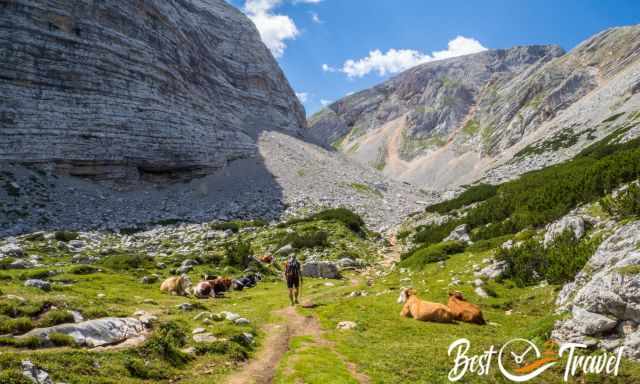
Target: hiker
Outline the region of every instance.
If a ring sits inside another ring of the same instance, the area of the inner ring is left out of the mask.
[[[289,289],[289,297],[292,305],[298,304],[299,289],[302,282],[301,266],[294,253],[289,258],[285,264],[284,273],[288,289]]]

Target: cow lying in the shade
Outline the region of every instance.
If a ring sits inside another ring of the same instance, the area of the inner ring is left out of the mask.
[[[456,320],[466,322],[482,325],[486,324],[485,323],[482,312],[478,306],[468,302],[464,298],[461,292],[456,291],[456,292],[449,293],[448,305],[447,305],[450,311]]]
[[[409,288],[402,290],[398,299],[398,303],[405,303],[400,314],[402,317],[411,317],[417,320],[445,323],[450,323],[454,322],[454,317],[447,306],[437,303],[424,301],[418,298],[415,290]]]
[[[184,274],[180,276],[174,276],[167,279],[161,284],[160,291],[168,293],[174,295],[185,296],[189,295],[190,288],[192,284],[190,279],[188,275]]]

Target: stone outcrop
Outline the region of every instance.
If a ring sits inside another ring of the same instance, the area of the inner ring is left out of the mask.
[[[557,46],[530,46],[485,52],[418,65],[381,84],[338,100],[309,119],[311,133],[353,159],[381,170],[389,176],[431,189],[444,190],[472,183],[480,179],[493,184],[570,158],[587,146],[620,128],[640,109],[640,93],[637,85],[640,81],[640,25],[609,29],[594,36],[567,53]],[[635,137],[640,135],[631,125],[630,133]]]
[[[305,277],[319,278],[332,279],[339,279],[341,276],[337,265],[334,263],[326,261],[315,261],[311,262],[307,262],[302,265],[302,275]]]
[[[94,347],[106,346],[120,343],[132,338],[140,336],[145,332],[146,328],[142,321],[134,318],[103,318],[101,319],[91,320],[79,323],[59,325],[47,328],[40,328],[32,330],[18,338],[36,337],[47,343],[49,333],[61,333],[72,337],[79,346]]]
[[[557,300],[560,309],[571,312],[570,318],[557,323],[552,335],[554,339],[565,342],[580,342],[607,349],[611,349],[624,345],[626,356],[640,360],[640,333],[637,328],[640,323],[640,253],[637,249],[640,245],[640,220],[623,226],[603,242],[584,268],[576,277],[575,281],[564,286]]]
[[[573,233],[575,240],[579,240],[585,235],[585,223],[583,218],[579,216],[570,214],[548,225],[547,225],[544,237],[544,245],[546,246],[553,242],[555,239],[566,231],[570,231]]]
[[[0,160],[42,164],[64,174],[111,179],[187,175],[223,167],[228,160],[254,156],[256,138],[263,130],[275,130],[298,136],[303,134],[306,123],[303,109],[276,62],[261,40],[256,28],[248,18],[224,0],[109,0],[101,1],[77,0],[15,0],[0,2],[0,55],[2,62],[0,117]]]

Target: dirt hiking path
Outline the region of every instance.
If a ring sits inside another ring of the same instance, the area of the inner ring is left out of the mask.
[[[291,338],[298,336],[309,336],[317,344],[331,347],[333,352],[344,362],[352,376],[361,384],[367,384],[371,381],[367,376],[358,372],[356,366],[334,350],[332,344],[321,336],[323,332],[316,318],[312,316],[304,316],[298,313],[294,307],[289,307],[272,312],[284,319],[283,323],[268,324],[263,330],[267,335],[262,347],[255,357],[250,361],[239,371],[228,378],[224,383],[231,384],[269,384],[273,382],[278,366],[289,349]]]

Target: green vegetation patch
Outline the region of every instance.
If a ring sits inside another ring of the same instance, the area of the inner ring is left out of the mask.
[[[465,251],[465,244],[457,241],[450,241],[441,243],[420,247],[409,252],[401,256],[402,261],[401,266],[407,267],[418,270],[423,269],[425,265],[447,260],[451,255],[461,253]]]
[[[562,284],[573,280],[578,272],[582,269],[593,254],[601,242],[601,238],[587,239],[580,241],[576,240],[571,230],[567,230],[556,238],[554,242],[545,248],[537,239],[531,239],[520,245],[507,249],[498,248],[495,259],[506,262],[507,268],[502,278],[512,279],[518,286],[524,286],[536,284],[543,280],[553,284]]]
[[[470,136],[477,134],[480,130],[480,126],[478,122],[474,119],[469,119],[463,127],[462,130],[463,133]]]

